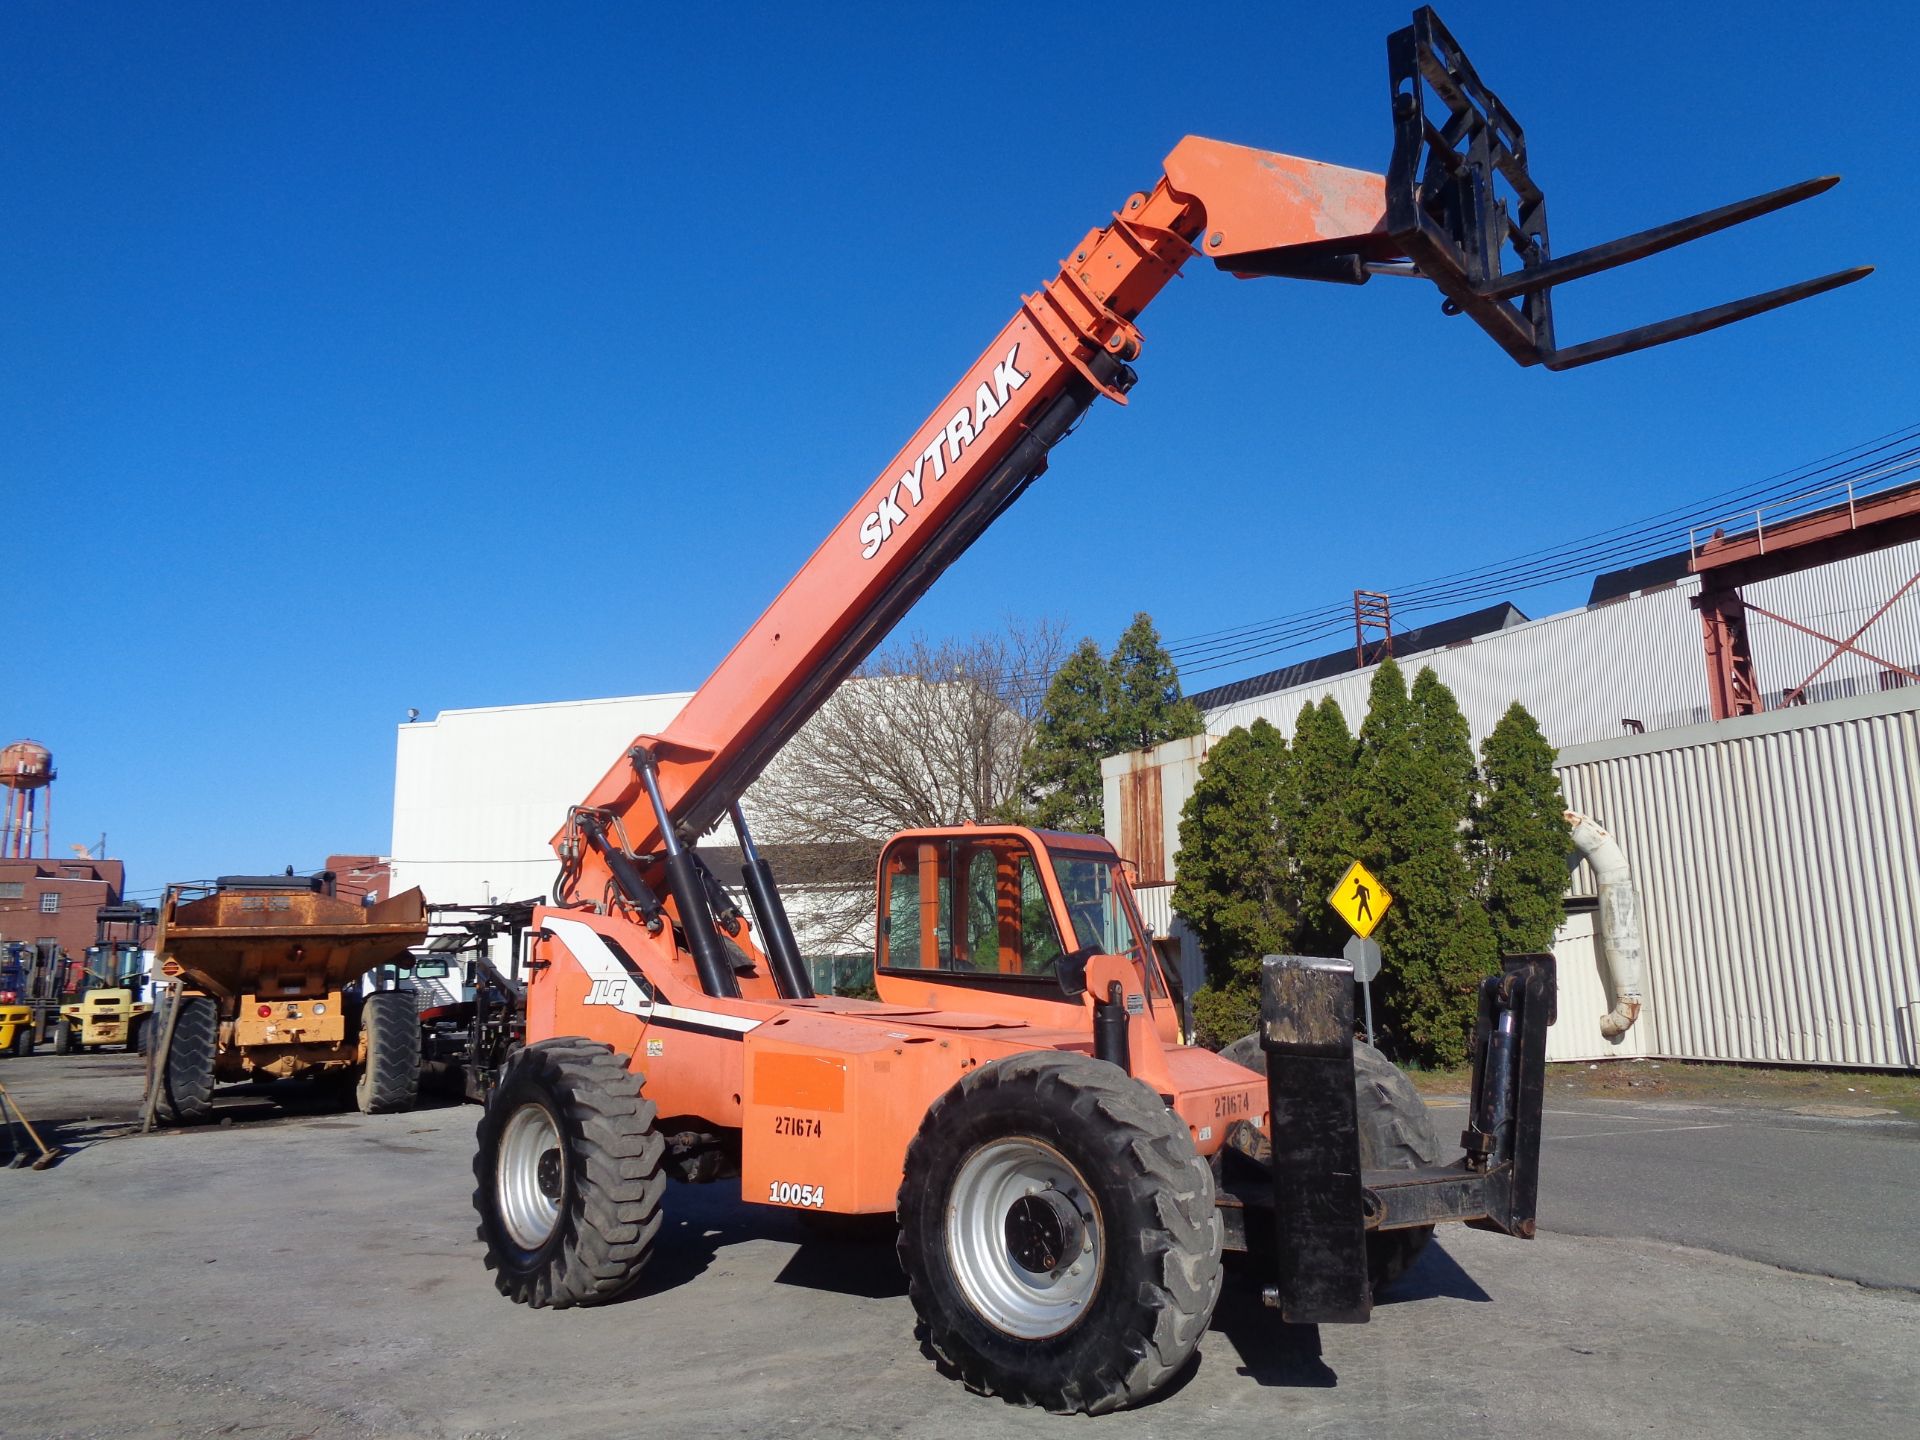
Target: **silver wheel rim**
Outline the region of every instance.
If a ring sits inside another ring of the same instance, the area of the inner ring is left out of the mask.
[[[564,1185],[565,1157],[556,1122],[544,1104],[528,1103],[516,1110],[504,1126],[499,1146],[496,1173],[496,1197],[505,1228],[515,1244],[528,1251],[537,1250],[549,1240],[559,1221]]]
[[[1024,1137],[994,1141],[975,1150],[959,1167],[946,1215],[946,1242],[954,1274],[975,1310],[996,1328],[1017,1338],[1037,1340],[1061,1333],[1082,1318],[1099,1286],[1104,1255],[1100,1214],[1080,1173],[1057,1151],[1038,1140]]]

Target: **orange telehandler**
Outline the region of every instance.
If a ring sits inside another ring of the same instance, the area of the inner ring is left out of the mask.
[[[985,824],[902,833],[885,846],[877,874],[876,1002],[815,996],[773,878],[738,807],[746,786],[927,587],[1045,469],[1049,450],[1102,395],[1125,404],[1145,306],[1194,254],[1233,274],[1359,283],[1380,272],[1426,277],[1520,362],[1560,370],[1696,334],[1861,278],[1856,269],[1579,345],[1555,339],[1551,288],[1806,198],[1834,182],[1817,180],[1556,259],[1520,130],[1429,9],[1389,40],[1395,146],[1384,176],[1192,136],[1033,294],[662,734],[636,738],[554,837],[562,866],[553,905],[538,909],[525,1000],[526,1046],[504,1066],[478,1125],[475,1198],[486,1259],[503,1294],[534,1307],[605,1303],[633,1287],[658,1232],[666,1183],[738,1177],[747,1201],[841,1215],[894,1214],[912,1301],[935,1350],[968,1386],[1056,1410],[1100,1412],[1143,1401],[1183,1368],[1210,1322],[1228,1247],[1266,1258],[1268,1302],[1294,1322],[1366,1320],[1374,1286],[1409,1261],[1438,1221],[1533,1234],[1545,1033],[1555,1007],[1551,956],[1514,957],[1482,985],[1465,1153],[1446,1163],[1424,1108],[1396,1069],[1354,1038],[1351,970],[1335,961],[1270,956],[1264,963],[1260,1032],[1219,1055],[1181,1045],[1173,1002],[1115,853],[1104,839]],[[742,846],[747,917],[704,862],[693,842],[730,814]]]

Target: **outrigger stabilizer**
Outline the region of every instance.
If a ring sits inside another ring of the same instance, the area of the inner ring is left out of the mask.
[[[1556,1016],[1556,984],[1552,954],[1507,956],[1500,974],[1482,980],[1473,1049],[1472,1090],[1461,1156],[1448,1165],[1378,1170],[1362,1169],[1354,1069],[1354,980],[1350,965],[1329,959],[1271,955],[1263,963],[1260,1038],[1268,1076],[1269,1112],[1266,1136],[1242,1124],[1231,1136],[1221,1180],[1222,1215],[1229,1228],[1229,1247],[1263,1251],[1254,1227],[1271,1226],[1278,1266],[1263,1299],[1293,1323],[1359,1323],[1369,1319],[1373,1301],[1367,1242],[1370,1232],[1421,1228],[1454,1221],[1520,1238],[1534,1235],[1547,1030]]]
[[[1562,347],[1556,337],[1552,304],[1553,287],[1622,266],[1819,195],[1838,183],[1839,175],[1821,176],[1556,258],[1550,252],[1545,196],[1529,171],[1524,132],[1429,7],[1388,40],[1395,140],[1387,173],[1384,224],[1371,233],[1241,254],[1209,253],[1219,267],[1234,273],[1361,284],[1377,274],[1426,278],[1443,291],[1445,312],[1470,316],[1519,364],[1563,371],[1702,333],[1859,281],[1874,267],[1858,266],[1582,343]]]

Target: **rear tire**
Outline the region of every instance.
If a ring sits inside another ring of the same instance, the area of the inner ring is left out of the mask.
[[[1423,1101],[1405,1074],[1374,1047],[1356,1039],[1353,1048],[1359,1138],[1362,1169],[1407,1169],[1442,1163],[1443,1149]],[[1432,1236],[1433,1226],[1368,1233],[1367,1240],[1370,1284],[1378,1292],[1410,1268]],[[1234,1042],[1220,1052],[1221,1056],[1263,1076],[1267,1074],[1266,1056],[1255,1033]]]
[[[173,1121],[180,1124],[197,1124],[213,1117],[214,1060],[217,1047],[219,1018],[215,999],[205,996],[182,996],[177,1002],[178,1010],[163,1079],[163,1098]]]
[[[369,1114],[392,1113],[413,1110],[418,1098],[421,1040],[415,992],[395,990],[368,994],[363,1004],[360,1024],[366,1040],[366,1058],[355,1084],[355,1101],[360,1112]]]
[[[1144,1401],[1171,1381],[1191,1359],[1220,1294],[1222,1238],[1211,1171],[1197,1154],[1187,1128],[1154,1093],[1113,1065],[1077,1053],[1042,1051],[1008,1057],[971,1071],[931,1106],[907,1154],[900,1196],[898,1255],[909,1280],[909,1293],[932,1349],[970,1388],[1061,1413],[1104,1413]]]
[[[643,1081],[606,1044],[564,1037],[525,1048],[507,1064],[478,1121],[474,1203],[480,1218],[478,1235],[501,1295],[536,1308],[600,1305],[624,1296],[637,1284],[661,1224],[666,1144],[654,1127],[656,1107],[641,1096]]]

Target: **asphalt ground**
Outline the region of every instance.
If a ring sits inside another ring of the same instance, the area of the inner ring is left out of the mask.
[[[640,1295],[600,1311],[532,1312],[500,1300],[480,1264],[470,1208],[472,1108],[451,1105],[383,1118],[322,1109],[287,1118],[243,1091],[222,1099],[232,1126],[126,1137],[139,1061],[105,1055],[0,1062],[0,1080],[74,1152],[50,1171],[0,1170],[0,1432],[9,1437],[518,1437],[800,1435],[993,1437],[1038,1434],[1317,1436],[1910,1436],[1920,1413],[1920,1298],[1910,1292],[1920,1160],[1915,1126],[1581,1102],[1549,1107],[1541,1238],[1528,1243],[1452,1228],[1384,1298],[1369,1326],[1282,1328],[1260,1307],[1252,1280],[1230,1284],[1195,1369],[1158,1403],[1102,1420],[1060,1419],[973,1395],[941,1375],[913,1339],[911,1310],[887,1241],[813,1240],[791,1216],[741,1204],[732,1185],[671,1189],[667,1223]]]

